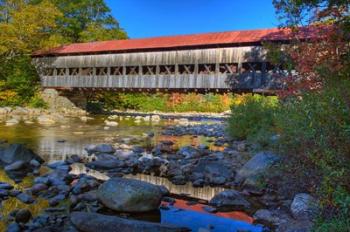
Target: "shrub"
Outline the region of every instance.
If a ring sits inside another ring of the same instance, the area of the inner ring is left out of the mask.
[[[192,111],[201,112],[223,112],[228,110],[232,99],[232,95],[224,94],[202,94],[190,93],[186,94],[182,93],[173,93],[169,94],[161,93],[112,93],[105,93],[93,99],[101,102],[105,109],[110,110],[116,109],[123,110],[129,109],[143,111],[180,112],[188,112]]]
[[[275,117],[277,109],[279,105],[277,97],[269,97],[258,95],[246,95],[246,96],[236,101],[236,104],[233,104],[231,108],[231,115],[228,122],[228,131],[231,136],[236,139],[246,139],[256,141],[262,143],[261,145],[266,145],[267,141],[274,132]]]
[[[344,217],[349,217],[350,208],[350,184],[349,180],[350,176],[350,111],[347,91],[350,87],[350,82],[348,81],[336,86],[330,86],[319,92],[305,94],[300,98],[291,99],[283,104],[281,110],[276,118],[276,126],[281,132],[279,151],[288,157],[289,165],[294,165],[298,171],[311,180],[319,179],[316,189],[321,199],[326,212],[337,218]],[[328,219],[320,228],[332,228],[335,221],[331,222]],[[329,214],[322,218],[333,218]],[[347,221],[339,221],[339,223],[349,223],[348,219]],[[320,229],[320,231],[327,231],[324,229]],[[305,181],[304,178],[299,181]]]
[[[14,90],[1,90],[0,93],[0,106],[17,106],[21,105],[21,99],[18,95]]]
[[[46,108],[48,107],[47,103],[43,100],[39,93],[36,93],[30,100],[28,104],[29,107],[34,108]]]

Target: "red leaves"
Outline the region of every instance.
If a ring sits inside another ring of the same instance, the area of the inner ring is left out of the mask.
[[[297,95],[304,91],[313,91],[321,89],[329,78],[337,78],[347,64],[344,61],[343,56],[349,52],[349,43],[347,39],[347,35],[340,27],[333,25],[330,27],[324,27],[324,29],[319,31],[319,35],[307,41],[300,41],[297,37],[298,33],[295,33],[296,37],[295,42],[287,47],[286,51],[295,63],[295,69],[298,74],[288,77],[286,80],[288,88],[286,90],[280,91],[280,96]]]

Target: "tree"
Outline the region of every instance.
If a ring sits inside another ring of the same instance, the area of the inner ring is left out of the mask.
[[[273,0],[277,13],[282,23],[281,27],[288,27],[292,29],[294,33],[294,40],[291,46],[287,46],[285,50],[288,55],[293,61],[298,74],[288,78],[288,90],[282,91],[282,95],[298,94],[303,91],[318,90],[322,88],[326,85],[332,85],[344,79],[349,79],[350,69],[349,71],[350,58],[349,35],[350,29],[349,6],[349,0]],[[305,26],[313,29],[313,37],[306,41],[302,41],[297,37],[301,26]]]
[[[50,0],[63,14],[57,21],[58,27],[58,32],[66,39],[68,43],[77,42],[81,42],[114,39],[126,39],[127,37],[125,32],[121,29],[117,20],[112,15],[110,9],[103,0],[77,0],[73,1],[69,0]],[[43,0],[35,0],[39,2]]]
[[[53,4],[48,1],[43,1],[39,4],[28,4],[23,0],[21,1],[11,1],[12,5],[10,5],[8,1],[1,5],[5,9],[2,18],[7,18],[0,23],[0,55],[4,55],[9,59],[17,55],[30,54],[35,50],[57,46],[62,40],[60,36],[55,33],[56,25],[56,19],[62,15],[58,9]]]

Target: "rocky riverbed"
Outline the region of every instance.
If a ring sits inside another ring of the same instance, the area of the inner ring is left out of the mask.
[[[0,178],[1,225],[9,231],[115,231],[115,228],[123,228],[117,231],[261,231],[265,230],[280,231],[309,231],[318,208],[317,200],[306,193],[299,193],[292,197],[278,193],[264,181],[264,176],[268,175],[270,168],[276,166],[281,158],[270,151],[256,151],[252,145],[244,141],[232,141],[225,133],[225,124],[221,121],[200,122],[183,119],[172,119],[165,121],[159,117],[140,116],[136,117],[124,116],[110,116],[98,120],[91,118],[80,118],[73,128],[66,124],[56,125],[37,125],[39,131],[55,131],[55,146],[65,146],[79,137],[91,136],[83,143],[63,155],[60,149],[54,149],[55,156],[48,154],[32,144],[23,145],[3,143],[0,150],[1,180]],[[17,140],[4,133],[1,138],[12,143]],[[130,130],[133,126],[142,130]],[[193,218],[187,224],[185,218]],[[72,130],[82,133],[72,133]],[[186,193],[186,188],[192,190]],[[67,130],[72,134],[68,136]],[[103,136],[97,136],[100,132]],[[26,147],[32,147],[34,151]]]

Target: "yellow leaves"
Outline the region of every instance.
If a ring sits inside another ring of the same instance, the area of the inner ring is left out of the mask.
[[[56,19],[63,15],[53,4],[46,0],[45,0],[38,4],[19,4],[14,8],[9,11],[10,15],[9,23],[5,22],[0,23],[0,54],[9,53],[30,53],[43,47],[57,46],[60,40],[55,34],[54,30],[56,27]]]
[[[13,99],[17,97],[17,93],[15,91],[11,90],[4,90],[0,92],[0,101],[8,101],[9,99]]]

